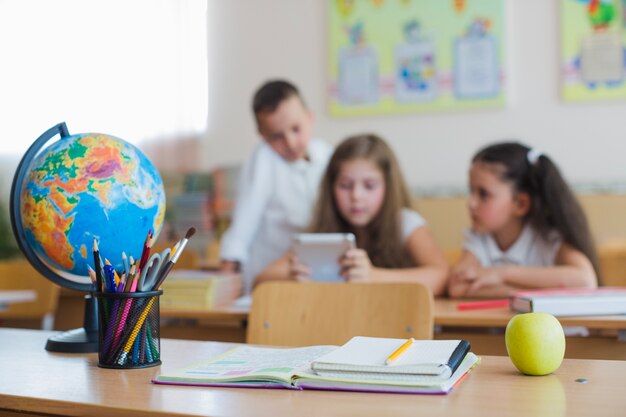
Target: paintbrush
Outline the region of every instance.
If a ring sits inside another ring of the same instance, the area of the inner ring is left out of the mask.
[[[188,229],[188,230],[184,238],[180,242],[180,244],[174,254],[171,258],[165,265],[152,289],[153,291],[157,290],[162,284],[165,279],[177,261],[189,240],[196,232],[195,226]]]

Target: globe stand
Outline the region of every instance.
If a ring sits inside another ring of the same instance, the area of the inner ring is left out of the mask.
[[[84,319],[83,327],[63,332],[49,338],[46,344],[45,349],[52,352],[77,353],[86,353],[97,352],[99,347],[98,336],[98,324],[97,303],[92,293],[84,295],[85,300]]]

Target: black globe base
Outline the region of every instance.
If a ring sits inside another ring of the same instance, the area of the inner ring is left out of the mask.
[[[46,343],[45,350],[53,352],[76,353],[88,353],[97,352],[99,344],[97,334],[94,335],[86,332],[84,328],[79,328],[67,331],[49,338]]]
[[[98,352],[99,344],[98,337],[97,304],[92,294],[85,295],[84,327],[67,331],[51,337],[47,341],[45,349],[52,352],[75,353],[87,353]]]

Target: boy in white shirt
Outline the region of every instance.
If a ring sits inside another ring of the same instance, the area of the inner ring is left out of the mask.
[[[296,87],[286,81],[276,80],[266,83],[258,89],[253,99],[253,110],[256,117],[258,131],[264,140],[254,151],[243,165],[232,223],[221,240],[221,269],[225,271],[241,271],[243,276],[244,292],[249,293],[256,275],[270,263],[284,254],[290,247],[293,234],[303,231],[309,224],[320,181],[332,152],[332,146],[311,137],[315,116],[306,106]]]

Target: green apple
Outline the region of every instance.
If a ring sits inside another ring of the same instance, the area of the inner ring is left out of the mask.
[[[559,321],[552,314],[538,312],[534,313],[519,314],[511,318],[506,328],[505,335],[505,341],[508,354],[512,362],[520,372],[529,375],[547,375],[558,369],[564,357],[566,343],[563,329]]]

